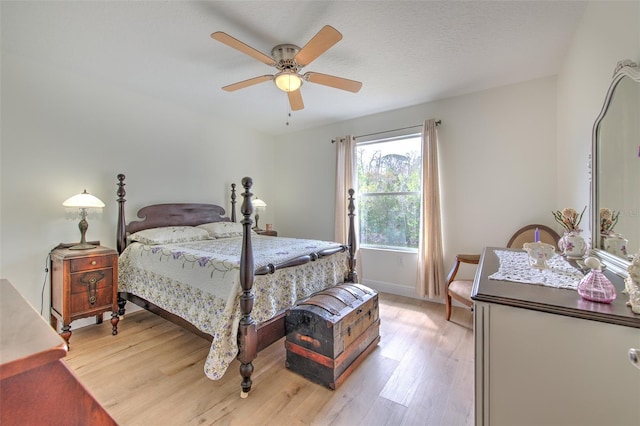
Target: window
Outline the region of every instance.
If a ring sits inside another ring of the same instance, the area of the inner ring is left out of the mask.
[[[399,137],[362,142],[358,142],[356,146],[357,176],[357,189],[361,247],[389,248],[415,251],[418,247],[420,220],[420,200],[422,172],[421,134],[413,134]]]

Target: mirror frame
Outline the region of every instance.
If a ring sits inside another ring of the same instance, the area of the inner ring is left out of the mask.
[[[630,264],[630,260],[615,256],[597,247],[597,243],[600,239],[599,207],[597,206],[598,194],[598,163],[597,158],[598,138],[601,122],[606,114],[612,101],[613,95],[617,86],[623,78],[627,77],[640,84],[640,69],[636,63],[630,60],[624,60],[618,62],[601,111],[594,124],[592,134],[591,169],[591,222],[592,254],[596,256],[609,268],[615,273],[624,278],[629,275],[627,269]]]

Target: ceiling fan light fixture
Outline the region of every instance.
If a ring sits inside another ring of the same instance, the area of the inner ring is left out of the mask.
[[[287,92],[292,92],[297,90],[301,87],[302,83],[302,77],[298,74],[290,70],[286,70],[281,72],[276,75],[274,81],[277,87],[281,90]]]
[[[287,93],[291,112],[303,109],[304,105],[300,88],[304,81],[356,93],[362,88],[362,82],[316,72],[305,72],[301,75],[301,69],[307,66],[343,38],[342,35],[333,27],[326,25],[301,48],[293,44],[281,44],[274,47],[271,51],[271,57],[265,54],[225,33],[218,31],[211,34],[212,38],[236,50],[277,69],[277,74],[264,75],[252,78],[222,87],[223,90],[230,92],[252,86],[272,79],[277,88]]]

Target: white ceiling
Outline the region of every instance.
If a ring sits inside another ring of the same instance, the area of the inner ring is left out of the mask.
[[[517,82],[556,74],[586,4],[581,1],[338,1],[221,1],[205,2],[183,1],[135,1],[15,2],[1,1],[2,51],[35,58],[45,67],[52,67],[86,75],[126,89],[175,103],[207,115],[235,121],[270,134],[280,134]],[[310,83],[301,87],[305,108],[288,118],[287,95],[268,82],[230,93],[220,90],[222,86],[264,74],[274,74],[275,69],[210,38],[212,31],[223,31],[266,54],[277,44],[290,43],[301,47],[326,23],[343,33],[343,39],[303,70],[331,74],[363,82],[363,88],[356,94]]]

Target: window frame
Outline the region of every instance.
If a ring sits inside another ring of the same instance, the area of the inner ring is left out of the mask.
[[[367,139],[362,140],[357,137],[354,149],[356,159],[358,156],[358,149],[363,146],[380,144],[411,139],[422,139],[422,131],[408,130],[402,131],[394,131],[393,135],[384,137],[375,137],[381,134],[370,135]],[[419,166],[420,170],[420,188],[416,191],[383,192],[377,193],[368,193],[366,196],[361,193],[358,175],[358,165],[354,163],[354,175],[357,199],[362,199],[366,197],[405,195],[418,195],[421,204],[421,198],[423,179],[422,161]],[[411,247],[387,245],[368,244],[362,242],[362,233],[363,225],[361,219],[358,222],[358,235],[360,248],[368,250],[390,251],[408,253],[418,253],[418,247]],[[422,143],[419,143],[419,154],[422,159],[423,155],[422,148]],[[419,229],[418,234],[415,238],[419,238]],[[383,132],[386,134],[393,132]],[[421,227],[420,222],[417,226]]]

